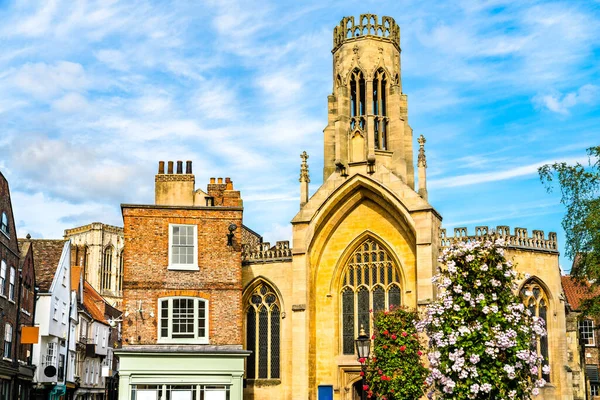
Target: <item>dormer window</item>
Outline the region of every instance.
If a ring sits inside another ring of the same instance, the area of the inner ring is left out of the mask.
[[[1,231],[6,235],[8,236],[9,234],[8,218],[6,212],[2,212],[2,215],[0,221],[0,231]]]

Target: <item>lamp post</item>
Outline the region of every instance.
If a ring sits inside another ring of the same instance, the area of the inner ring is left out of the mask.
[[[355,341],[356,348],[358,356],[358,360],[361,364],[362,378],[362,400],[366,400],[366,390],[364,390],[366,383],[366,362],[370,355],[370,349],[371,343],[370,339],[365,332],[362,324],[361,329],[359,335]]]

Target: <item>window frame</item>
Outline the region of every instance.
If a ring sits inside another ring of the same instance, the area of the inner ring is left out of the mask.
[[[8,299],[14,302],[15,298],[15,288],[16,274],[16,270],[14,266],[10,266],[9,282]]]
[[[594,332],[594,320],[586,318],[578,321],[578,328],[581,340],[585,340],[584,347],[595,347],[596,343]],[[590,326],[583,326],[584,322],[585,324]],[[585,333],[585,337],[582,335]],[[585,328],[585,332],[584,331]]]
[[[171,270],[196,271],[199,271],[198,260],[198,226],[194,224],[179,224],[169,223],[169,228],[168,236],[169,240],[168,249],[168,269]],[[172,263],[173,255],[173,227],[193,227],[193,260],[192,264]]]
[[[0,263],[0,295],[4,296],[5,298],[6,294],[6,283],[7,265],[5,260],[1,260]]]
[[[246,378],[250,380],[264,380],[273,379],[280,380],[282,373],[281,358],[282,346],[282,305],[276,290],[264,280],[257,284],[252,286],[250,291],[245,295],[244,310],[244,336],[245,348],[253,352],[246,360]],[[265,376],[261,376],[261,362],[266,362],[265,368]],[[261,319],[260,314],[264,308],[267,321]],[[261,325],[266,323],[265,331],[261,331]],[[266,344],[262,349],[260,344],[263,339]],[[273,327],[273,322],[277,322],[277,328]],[[254,320],[250,321],[250,311]],[[273,351],[277,351],[276,356]]]
[[[190,296],[171,296],[167,297],[162,297],[157,299],[157,311],[156,313],[158,322],[157,325],[157,343],[184,344],[209,344],[209,328],[210,324],[209,317],[209,301],[203,298]],[[173,338],[172,334],[173,322],[173,301],[178,299],[190,300],[194,300],[194,311],[193,315],[194,327],[194,338]],[[205,336],[199,336],[198,333],[199,306],[200,302],[204,303],[205,310],[204,323]],[[167,319],[168,323],[167,328],[167,337],[163,337],[161,334],[162,324],[162,302],[166,300],[168,304],[167,311]]]
[[[5,326],[4,339],[3,358],[11,358],[12,354],[12,342],[13,328],[11,324],[6,322]],[[8,343],[8,347],[7,349],[7,345]],[[7,351],[8,349],[8,353],[7,355]]]
[[[403,295],[401,270],[395,260],[392,252],[378,240],[369,236],[360,241],[349,254],[344,264],[340,277],[338,296],[338,320],[340,332],[338,354],[344,356],[356,355],[355,340],[363,327],[370,337],[374,329],[370,311],[380,311],[389,310],[391,306],[401,308],[405,300]],[[351,338],[349,334],[350,330],[346,330],[344,308],[344,293],[351,293],[352,317],[353,332]],[[378,288],[383,292],[383,309],[376,310],[375,303],[375,292]],[[390,294],[393,288],[399,293],[398,304],[391,304]],[[361,307],[361,293],[366,296],[367,307]],[[351,345],[352,353],[346,351]],[[363,323],[361,323],[361,313],[363,318]],[[371,258],[376,254],[376,259]]]
[[[9,238],[10,238],[10,231],[9,226],[8,215],[4,210],[0,216],[0,230],[3,234]]]

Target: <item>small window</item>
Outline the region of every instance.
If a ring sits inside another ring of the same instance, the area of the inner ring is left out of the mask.
[[[57,298],[55,298],[54,306],[53,317],[54,320],[58,321],[58,313],[59,299]]]
[[[596,382],[591,382],[590,384],[591,396],[600,396],[600,383]]]
[[[5,328],[4,349],[4,357],[7,358],[11,358],[12,352],[11,353],[12,347],[12,343],[13,329],[11,324],[7,323],[6,322]]]
[[[46,358],[45,362],[45,366],[56,366],[56,359],[57,353],[56,349],[57,345],[55,342],[49,342],[47,348]]]
[[[0,263],[0,295],[5,295],[5,288],[6,278],[7,268],[6,263],[3,259]]]
[[[15,297],[15,285],[16,271],[14,267],[11,267],[10,270],[9,290],[8,294],[9,298],[9,299],[14,301]]]
[[[595,344],[594,329],[594,325],[593,320],[587,319],[579,321],[579,328],[580,336],[582,343],[586,346],[594,346]]]
[[[0,231],[1,231],[6,235],[8,236],[9,234],[8,218],[6,212],[3,212],[1,217],[0,224]]]
[[[62,305],[62,324],[66,324],[67,322],[67,305],[64,301]]]
[[[169,269],[178,270],[198,270],[197,233],[197,225],[181,225],[169,224]]]
[[[172,298],[164,298],[159,300],[159,342],[192,343],[208,343],[208,302],[203,299],[191,297],[174,297]]]

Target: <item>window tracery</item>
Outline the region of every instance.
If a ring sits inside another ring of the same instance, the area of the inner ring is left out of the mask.
[[[534,280],[530,280],[524,284],[521,290],[520,296],[526,308],[530,311],[531,315],[542,319],[547,329],[548,318],[547,320],[549,302],[546,293],[539,283]],[[549,365],[548,340],[548,335],[544,335],[543,337],[538,337],[535,343],[531,346],[536,350],[537,354],[543,357],[542,365]],[[538,372],[540,378],[544,378],[548,383],[550,380],[549,374],[543,374],[541,367]]]
[[[247,360],[247,379],[280,379],[280,348],[281,306],[278,297],[272,287],[265,282],[261,283],[253,289],[246,303],[246,349],[253,351]]]
[[[374,123],[374,133],[375,143],[374,145],[375,149],[387,150],[387,132],[388,128],[387,105],[387,78],[383,69],[379,69],[375,74],[373,82],[373,112],[375,116]]]
[[[349,258],[345,266],[341,279],[342,284],[341,295],[342,354],[354,354],[354,341],[358,334],[362,325],[369,336],[372,328],[370,313],[384,310],[401,305],[400,278],[398,269],[388,252],[372,239],[367,239],[358,246]]]
[[[366,120],[365,122],[366,106],[366,89],[364,75],[360,70],[356,69],[351,72],[350,87],[350,115],[351,119],[350,124],[352,130],[359,128],[364,131]]]

